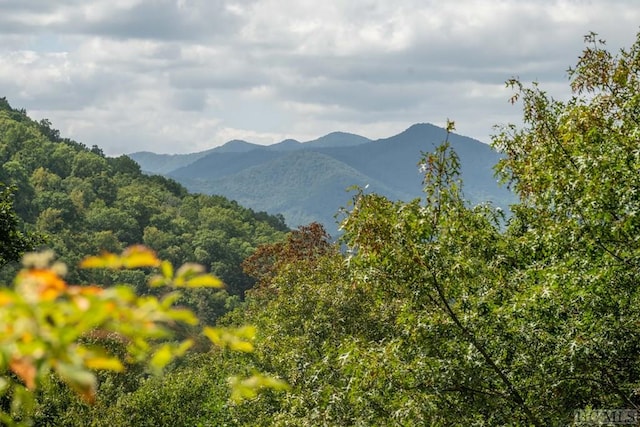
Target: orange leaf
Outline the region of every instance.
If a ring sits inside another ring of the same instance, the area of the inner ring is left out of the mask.
[[[15,301],[15,297],[11,294],[8,292],[4,291],[0,291],[0,306],[4,306],[12,303]]]
[[[22,379],[28,389],[35,389],[36,368],[33,364],[32,361],[24,357],[18,358],[14,357],[10,362],[10,367],[11,371],[15,373],[18,377]]]
[[[42,300],[55,300],[60,294],[66,290],[67,286],[66,282],[59,277],[55,272],[49,269],[31,269],[29,270],[23,270],[18,276],[18,281],[27,284],[29,291],[36,291],[38,297]]]

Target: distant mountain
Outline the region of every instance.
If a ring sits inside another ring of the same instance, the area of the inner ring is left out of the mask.
[[[167,174],[179,181],[184,180],[203,180],[207,181],[224,177],[228,177],[243,170],[266,163],[286,155],[287,151],[281,151],[269,150],[261,146],[257,146],[260,147],[246,152],[236,152],[214,151],[188,165],[179,168]],[[206,190],[201,192],[207,193],[210,191]]]
[[[195,173],[190,179],[182,175],[173,175],[194,192],[225,194],[233,194],[233,199],[243,206],[251,206],[255,210],[281,213],[291,227],[317,221],[325,223],[328,229],[335,233],[334,216],[340,207],[346,205],[350,197],[346,190],[352,185],[374,188],[385,194],[395,194],[394,190],[328,155],[314,151],[296,151],[282,154],[260,165],[242,169],[233,174],[212,179],[199,179]],[[187,172],[189,168],[182,168],[181,172]]]
[[[246,153],[253,150],[262,149],[281,152],[286,151],[294,151],[302,149],[325,147],[341,147],[352,146],[372,141],[367,138],[361,136],[343,132],[334,132],[317,139],[303,143],[293,139],[287,139],[273,145],[265,146],[241,140],[231,140],[221,146],[195,153],[185,154],[158,154],[146,151],[132,153],[127,155],[138,163],[143,171],[153,174],[167,174],[190,165],[211,153]]]
[[[293,227],[315,221],[322,222],[333,235],[337,232],[334,216],[342,206],[346,206],[351,196],[345,189],[356,184],[394,200],[408,200],[422,196],[422,179],[417,166],[421,153],[431,151],[447,137],[445,129],[429,124],[416,124],[397,135],[387,138],[372,140],[354,134],[335,132],[314,140],[302,143],[295,140],[286,140],[270,146],[262,146],[242,141],[231,141],[224,145],[205,152],[195,153],[193,160],[182,157],[183,162],[171,171],[166,171],[167,159],[146,157],[142,169],[166,175],[185,185],[189,190],[209,194],[218,194],[236,200],[241,204],[256,210],[283,214],[289,226]],[[498,186],[492,169],[500,155],[482,142],[452,133],[448,139],[460,158],[465,196],[473,203],[488,201],[505,208],[516,200],[513,194]],[[139,153],[129,155],[138,162]]]
[[[241,153],[247,152],[263,146],[257,144],[251,143],[241,140],[231,140],[222,146],[211,149],[201,153],[219,152],[220,153],[226,152]]]
[[[142,171],[153,174],[166,174],[178,168],[192,163],[202,157],[206,156],[211,150],[201,152],[186,154],[158,154],[146,151],[134,153],[128,156],[140,165]]]
[[[342,132],[333,132],[315,140],[309,141],[304,143],[304,148],[316,148],[341,147],[354,146],[370,142],[370,139],[354,134]]]
[[[387,138],[377,140],[365,145],[345,148],[330,148],[318,150],[351,166],[363,174],[373,177],[398,191],[397,198],[404,200],[408,197],[421,197],[422,184],[417,165],[422,152],[430,152],[447,137],[446,130],[430,124],[416,124],[397,135]],[[464,191],[467,197],[474,203],[489,201],[508,206],[512,196],[506,189],[498,187],[493,175],[493,167],[499,159],[499,155],[486,144],[473,139],[455,134],[451,134],[448,139],[460,158]]]

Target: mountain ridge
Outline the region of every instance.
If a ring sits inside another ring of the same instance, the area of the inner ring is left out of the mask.
[[[270,146],[263,146],[242,141],[243,151],[232,151],[234,141],[207,151],[204,155],[171,171],[163,170],[162,174],[184,184],[190,191],[221,195],[237,201],[245,206],[284,216],[289,226],[293,227],[315,221],[322,222],[333,235],[339,230],[333,218],[340,208],[347,205],[351,196],[344,190],[354,185],[367,188],[367,192],[376,192],[394,200],[406,200],[422,197],[422,178],[417,169],[422,153],[431,151],[447,138],[459,157],[465,195],[474,204],[490,201],[505,209],[516,199],[507,189],[498,187],[492,168],[500,157],[490,146],[474,139],[453,133],[447,134],[446,129],[427,123],[417,123],[395,135],[374,140],[344,132],[333,132],[311,141],[301,142],[289,139]],[[158,168],[153,164],[141,164],[143,170]],[[131,157],[138,162],[137,154],[133,153]]]
[[[368,138],[347,132],[335,131],[315,139],[304,142],[289,138],[270,145],[261,145],[237,139],[228,141],[222,145],[198,152],[183,154],[162,154],[145,151],[131,153],[127,155],[138,163],[145,172],[163,174],[167,173],[188,165],[211,153],[245,152],[263,149],[277,151],[289,151],[297,149],[303,149],[323,147],[350,146],[373,141]]]

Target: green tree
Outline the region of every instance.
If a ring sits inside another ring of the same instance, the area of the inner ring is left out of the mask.
[[[63,178],[65,178],[71,175],[73,166],[74,158],[76,153],[72,147],[66,144],[57,144],[52,153],[49,163],[50,170]]]
[[[556,101],[535,84],[529,87],[514,79],[507,83],[516,90],[513,101],[522,101],[524,126],[502,126],[493,144],[505,154],[496,170],[521,198],[507,224],[491,206],[469,206],[462,195],[456,155],[444,144],[433,153],[425,154],[419,165],[425,173],[423,201],[393,202],[374,194],[357,194],[351,211],[343,223],[346,257],[328,255],[313,259],[290,259],[271,269],[276,261],[256,264],[256,272],[273,290],[267,299],[256,293],[249,298],[244,312],[267,334],[259,338],[263,368],[278,373],[292,385],[292,393],[284,397],[261,396],[255,404],[243,406],[245,424],[273,425],[568,425],[577,409],[639,408],[640,404],[640,335],[636,332],[640,319],[640,218],[640,148],[640,36],[631,48],[614,55],[592,33],[576,66],[569,73],[573,97],[567,101]]]
[[[638,284],[640,277],[640,221],[638,215],[640,207],[640,152],[638,148],[640,133],[640,35],[631,48],[615,55],[606,50],[603,42],[593,33],[585,37],[586,47],[575,67],[568,70],[573,97],[566,102],[555,100],[536,85],[527,87],[515,79],[507,83],[515,89],[514,99],[523,103],[523,127],[507,126],[494,139],[494,144],[506,155],[497,167],[504,180],[514,187],[521,199],[509,228],[510,238],[517,255],[517,273],[510,278],[525,289],[517,305],[519,311],[539,333],[528,335],[527,343],[545,357],[529,355],[531,362],[538,362],[541,378],[536,400],[551,413],[568,416],[573,409],[589,406],[599,408],[638,407],[640,400],[638,393],[640,343],[634,326],[640,320]]]
[[[344,240],[350,254],[345,260],[337,250],[306,253],[306,257],[286,257],[274,273],[261,274],[273,291],[265,304],[260,296],[248,306],[249,314],[264,331],[274,331],[260,343],[265,369],[281,374],[293,387],[293,396],[277,402],[276,416],[263,406],[255,411],[268,413],[282,425],[422,424],[426,425],[473,424],[481,421],[490,425],[514,423],[544,425],[527,401],[521,386],[512,376],[511,357],[518,349],[497,313],[493,311],[514,289],[494,290],[491,283],[504,275],[504,265],[491,262],[501,251],[500,216],[488,207],[468,207],[460,192],[457,158],[446,143],[434,153],[425,155],[422,161],[425,171],[425,202],[392,202],[379,195],[357,193],[352,210],[342,226],[345,231]]]
[[[81,151],[76,154],[73,160],[71,173],[75,176],[81,178],[87,178],[95,175],[106,169],[108,164],[105,158],[95,153],[87,151]]]
[[[0,268],[9,262],[15,262],[19,261],[24,253],[35,249],[38,244],[42,243],[42,238],[36,234],[23,231],[21,222],[14,210],[13,203],[13,196],[15,191],[15,187],[5,187],[0,183]]]

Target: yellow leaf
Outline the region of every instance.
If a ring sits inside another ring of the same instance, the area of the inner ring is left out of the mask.
[[[223,287],[222,281],[216,277],[212,275],[201,275],[188,280],[184,285],[184,286],[193,288],[198,287],[211,287],[218,288]]]
[[[255,398],[257,395],[258,390],[253,387],[247,386],[245,382],[238,377],[234,376],[234,377],[229,378],[229,384],[231,388],[231,398],[234,402],[239,403],[245,400],[249,400]]]
[[[189,278],[194,276],[205,272],[205,268],[201,265],[196,263],[185,263],[177,270],[176,274],[176,278]]]
[[[267,376],[260,374],[256,374],[248,378],[242,379],[236,376],[229,378],[229,384],[232,390],[231,397],[232,400],[237,403],[247,399],[254,399],[259,391],[266,388],[278,391],[287,390],[291,387],[285,382],[276,378]]]
[[[166,286],[171,284],[170,281],[161,275],[154,275],[152,276],[151,276],[148,283],[150,287],[155,287]]]
[[[174,321],[178,321],[192,325],[197,325],[199,321],[197,317],[194,313],[187,309],[173,309],[166,314]]]
[[[150,366],[154,371],[159,372],[172,360],[173,354],[170,344],[165,344],[159,348],[152,357],[150,361]]]
[[[121,257],[123,267],[128,268],[153,267],[158,267],[161,263],[153,250],[141,245],[136,245],[128,248],[124,251]]]
[[[167,279],[172,279],[173,277],[174,271],[173,266],[170,262],[165,260],[166,261],[162,261],[161,266],[162,276]]]
[[[234,340],[230,342],[229,341],[228,345],[231,350],[243,352],[248,353],[253,352],[254,348],[253,344],[249,342],[245,341],[238,340]]]
[[[85,366],[91,369],[98,370],[108,370],[118,372],[123,372],[124,368],[121,362],[117,358],[101,357],[94,357],[85,361]]]
[[[121,267],[121,263],[119,257],[114,254],[105,252],[98,256],[91,256],[87,257],[81,261],[80,266],[82,268],[105,268],[116,269]]]
[[[194,343],[194,341],[190,339],[188,339],[180,343],[180,344],[176,350],[176,355],[180,356],[184,355],[188,349],[192,347]]]
[[[251,352],[254,350],[254,346],[250,341],[255,338],[255,328],[251,326],[247,326],[235,329],[229,328],[221,328],[205,327],[203,331],[204,335],[208,337],[212,342],[214,344],[221,347],[227,347],[234,351]]]
[[[214,344],[220,346],[224,345],[223,344],[221,336],[222,336],[222,332],[221,328],[205,327],[203,330],[203,334],[209,338],[212,342]]]
[[[256,330],[255,326],[248,325],[236,329],[235,332],[237,335],[243,338],[251,340],[254,340],[256,335]]]
[[[80,264],[81,268],[107,268],[112,269],[127,268],[156,267],[160,266],[160,261],[157,257],[154,251],[141,245],[136,245],[128,248],[120,255],[105,252],[98,256],[91,256],[84,259]]]
[[[169,309],[181,296],[180,292],[175,291],[174,292],[170,292],[166,294],[160,299],[161,307],[165,309]]]
[[[193,344],[193,340],[185,340],[178,345],[166,344],[163,345],[155,352],[150,361],[150,366],[155,373],[159,373],[173,358],[182,356]]]

